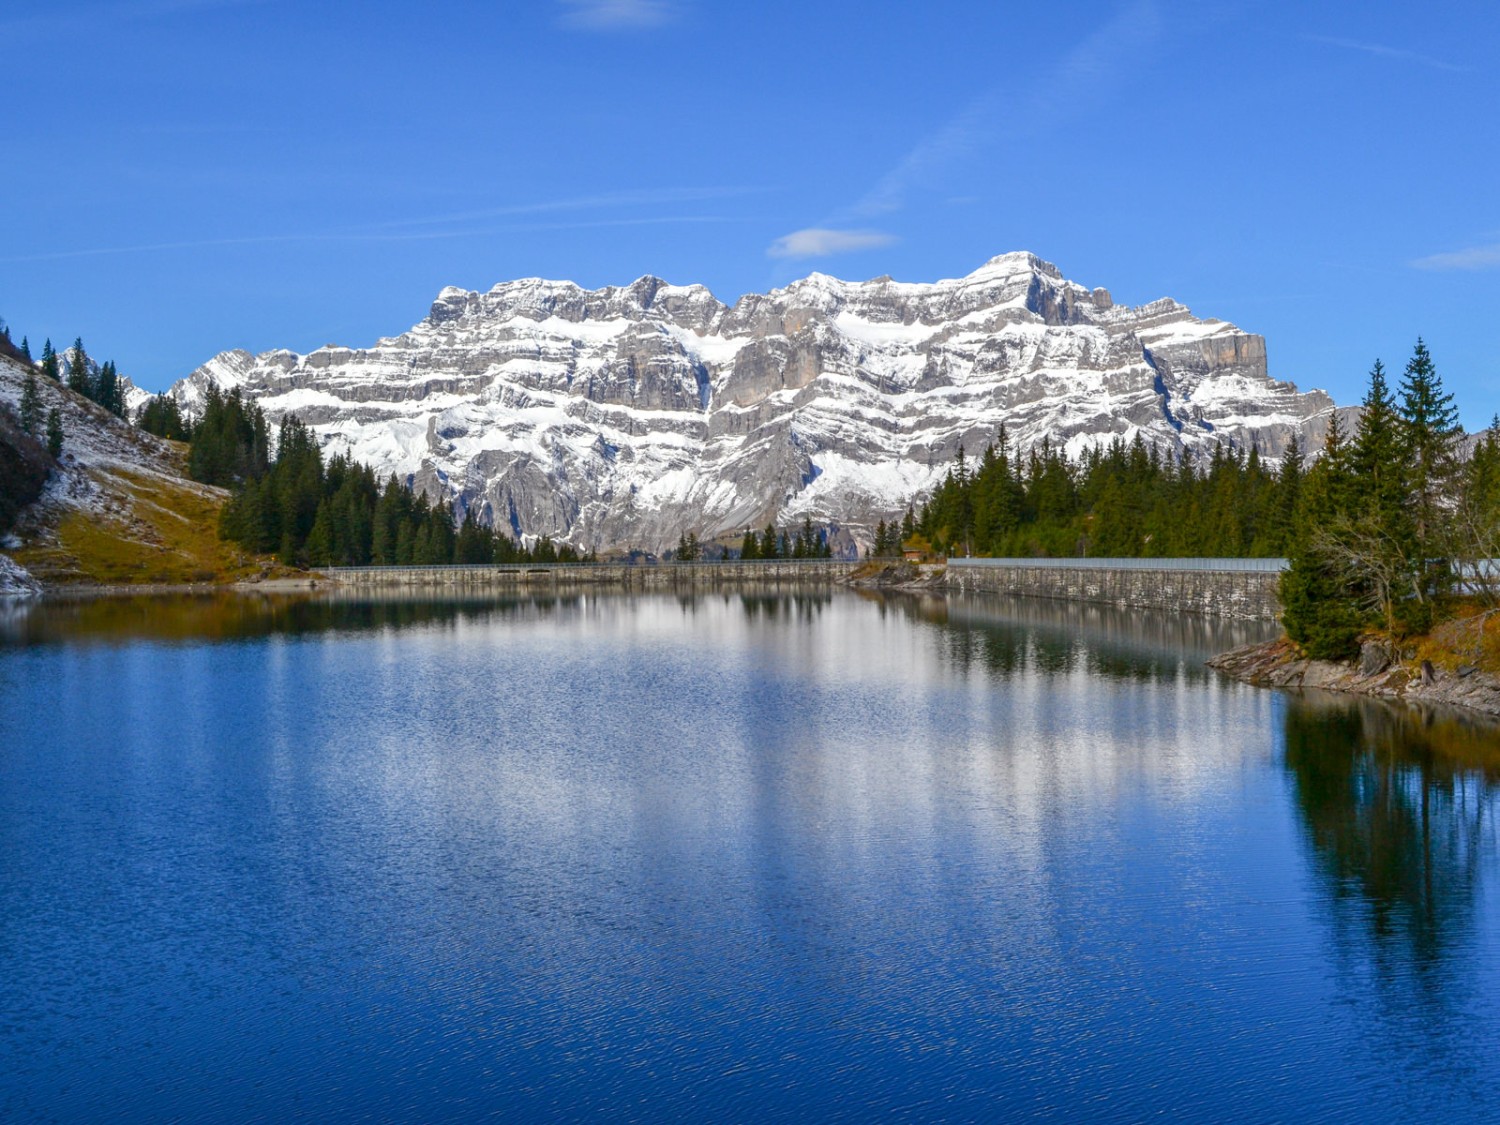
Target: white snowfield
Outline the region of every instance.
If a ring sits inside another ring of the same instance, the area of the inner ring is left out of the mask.
[[[527,279],[497,285],[486,294],[445,287],[419,325],[364,349],[328,346],[311,354],[222,352],[171,389],[189,413],[199,410],[208,384],[240,389],[276,419],[293,412],[317,432],[328,452],[345,452],[526,537],[548,534],[584,547],[663,549],[688,530],[704,538],[803,517],[840,526],[862,541],[877,519],[895,514],[941,479],[962,445],[974,456],[1006,426],[1013,449],[1025,451],[1046,438],[1074,453],[1118,437],[1176,449],[1225,441],[1277,458],[1294,432],[1315,445],[1333,405],[1328,396],[1267,377],[1264,340],[1221,320],[1199,320],[1171,299],[1131,308],[1114,305],[1107,291],[1074,284],[1033,254],[999,255],[968,276],[923,285],[880,279],[853,284],[820,274],[727,307],[701,286],[673,286],[653,277],[590,292],[568,282]]]

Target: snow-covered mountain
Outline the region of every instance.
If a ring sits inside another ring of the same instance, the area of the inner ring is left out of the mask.
[[[1278,457],[1293,432],[1319,445],[1332,400],[1267,377],[1265,340],[1166,299],[1133,308],[1114,305],[1106,289],[1085,289],[1030,253],[1009,253],[958,279],[916,285],[883,278],[855,284],[819,274],[727,307],[701,286],[674,286],[654,277],[593,291],[565,282],[530,279],[499,284],[486,293],[445,288],[416,327],[361,350],[329,345],[310,354],[222,352],[171,389],[191,413],[211,382],[256,399],[274,420],[292,411],[316,430],[329,452],[343,451],[524,535],[549,534],[587,548],[667,547],[689,529],[704,538],[803,516],[857,530],[896,512],[939,480],[962,445],[975,454],[1004,426],[1021,451],[1048,437],[1073,453],[1118,435],[1173,447],[1235,442]]]

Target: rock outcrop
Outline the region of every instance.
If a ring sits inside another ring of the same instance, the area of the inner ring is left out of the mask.
[[[1290,641],[1285,638],[1272,642],[1251,645],[1214,657],[1208,664],[1244,682],[1269,687],[1312,688],[1418,703],[1457,707],[1500,719],[1500,678],[1471,663],[1448,662],[1438,663],[1397,652],[1385,641],[1367,640],[1358,659],[1347,663],[1305,659]]]

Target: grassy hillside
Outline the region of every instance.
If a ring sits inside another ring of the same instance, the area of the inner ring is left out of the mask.
[[[64,386],[37,375],[43,413],[54,408],[62,415],[64,448],[38,500],[21,510],[5,552],[46,586],[226,583],[250,577],[269,569],[267,562],[217,538],[218,514],[229,494],[186,478],[186,447],[143,433]],[[16,410],[27,370],[24,364],[0,354],[0,402]]]

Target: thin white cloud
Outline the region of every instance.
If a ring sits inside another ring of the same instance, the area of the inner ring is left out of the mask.
[[[837,254],[886,246],[898,241],[894,235],[876,230],[842,230],[822,228],[809,228],[789,233],[775,240],[767,251],[768,257],[784,259],[798,259],[831,256]]]
[[[84,248],[35,254],[0,256],[0,263],[34,262],[188,249],[297,243],[384,243],[428,241],[461,238],[476,238],[506,234],[659,225],[723,224],[748,221],[742,218],[714,215],[670,215],[666,216],[510,224],[423,231],[359,230],[323,233],[296,233],[162,242],[143,244]]]
[[[1410,263],[1415,268],[1434,271],[1476,271],[1500,268],[1500,243],[1465,248],[1457,251],[1433,254],[1417,259]]]
[[[565,27],[594,31],[630,30],[660,26],[674,20],[679,14],[678,4],[672,0],[559,0],[564,10],[559,22]]]
[[[1465,72],[1468,68],[1416,52],[1380,44],[1335,37],[1315,35],[1304,35],[1306,40],[1403,62],[1409,62],[1435,69],[1452,72]]]
[[[262,5],[276,0],[121,0],[121,2],[101,3],[71,7],[52,5],[44,12],[22,17],[0,20],[0,34],[20,36],[28,34],[55,35],[94,31],[113,26],[219,9]]]
[[[676,187],[621,192],[510,204],[468,211],[397,220],[381,225],[391,227],[436,225],[510,216],[581,210],[606,210],[610,208],[676,204],[731,198],[759,193],[768,189],[754,187]]]
[[[1052,74],[1037,86],[1040,92],[1018,97],[1012,85],[996,86],[971,102],[962,112],[920,141],[846,213],[853,218],[885,214],[902,209],[913,192],[919,189],[945,190],[973,157],[1000,140],[1051,129],[1063,120],[1096,103],[1102,90],[1123,75],[1139,71],[1142,52],[1159,33],[1161,20],[1156,0],[1137,0],[1066,53]]]

